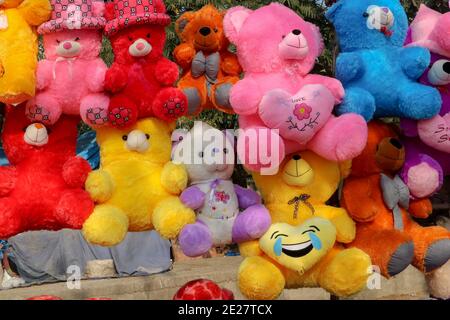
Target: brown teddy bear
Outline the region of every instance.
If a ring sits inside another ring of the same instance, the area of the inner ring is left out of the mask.
[[[405,158],[405,149],[392,128],[388,125],[378,121],[371,121],[369,125],[369,133],[367,145],[361,155],[353,159],[351,173],[344,183],[341,204],[357,223],[355,240],[349,245],[361,249],[371,256],[373,264],[378,266],[382,274],[387,277],[394,276],[411,264],[423,272],[429,272],[445,264],[450,256],[450,232],[439,226],[422,227],[410,217],[423,218],[428,216],[432,209],[429,199],[410,199],[409,190],[396,173],[403,166]]]
[[[193,117],[205,109],[215,108],[226,113],[233,113],[229,100],[229,93],[232,86],[239,80],[239,76],[242,71],[236,56],[228,50],[229,42],[225,36],[223,28],[223,20],[224,14],[212,5],[207,5],[195,12],[191,11],[184,13],[176,22],[176,31],[180,39],[181,43],[173,52],[175,60],[183,70],[182,77],[179,82],[178,87],[183,90],[188,98],[188,114]]]

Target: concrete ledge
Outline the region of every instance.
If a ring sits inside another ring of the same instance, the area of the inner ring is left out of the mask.
[[[55,295],[67,300],[74,299],[84,299],[92,297],[106,297],[119,300],[129,300],[133,299],[156,300],[171,299],[180,286],[191,280],[199,278],[206,278],[215,281],[220,285],[233,291],[237,299],[244,299],[237,287],[236,280],[237,270],[242,259],[241,257],[216,257],[218,258],[192,260],[176,263],[170,272],[144,277],[134,277],[94,280],[82,280],[80,289],[68,290],[66,283],[57,283],[7,290],[0,290],[0,300],[20,300],[39,295]],[[421,273],[411,267],[392,280],[381,279],[381,290],[365,290],[349,299],[427,299],[428,295],[425,279]],[[319,288],[292,289],[285,290],[279,299],[294,300],[330,300],[330,294]]]
[[[429,299],[429,293],[425,277],[422,273],[412,266],[410,266],[399,274],[389,280],[377,274],[380,277],[379,288],[371,289],[366,289],[348,298],[351,300],[410,300]]]

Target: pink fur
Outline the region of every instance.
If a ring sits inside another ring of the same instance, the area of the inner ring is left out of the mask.
[[[236,45],[239,60],[246,76],[232,88],[230,102],[235,112],[240,115],[240,127],[245,131],[255,128],[279,129],[279,134],[271,136],[279,141],[278,151],[281,155],[281,162],[286,154],[309,148],[328,160],[341,161],[353,158],[363,150],[367,137],[367,125],[363,118],[354,114],[338,117],[331,116],[334,105],[340,103],[344,96],[344,90],[341,83],[335,79],[309,73],[323,50],[323,42],[318,27],[305,21],[293,11],[277,2],[253,11],[243,7],[232,7],[224,17],[225,32],[230,41]],[[248,144],[242,142],[238,143],[238,153],[241,160],[250,170],[258,170],[265,166],[261,163],[248,163],[250,150],[250,145],[267,142],[267,135],[257,134],[256,141],[252,141]],[[301,130],[311,120],[316,120],[316,124]]]
[[[411,24],[411,37],[412,43],[408,46],[420,46],[428,48],[431,51],[438,54],[449,57],[450,55],[450,12],[443,14],[427,7],[426,5],[422,4],[414,20]]]
[[[102,44],[102,35],[100,30],[65,30],[43,35],[45,53],[46,59],[39,61],[37,72],[37,85],[38,91],[35,98],[29,101],[27,105],[27,116],[34,121],[41,121],[47,124],[54,124],[59,118],[61,114],[76,115],[81,115],[82,119],[89,125],[94,126],[104,125],[106,122],[109,99],[103,92],[105,75],[107,68],[104,62],[99,56]],[[79,45],[79,52],[70,54],[61,51],[65,45],[75,48]]]

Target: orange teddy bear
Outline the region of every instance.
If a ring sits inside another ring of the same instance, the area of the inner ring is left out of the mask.
[[[351,173],[344,183],[341,204],[357,223],[356,238],[350,245],[361,249],[371,256],[373,264],[379,267],[382,274],[388,278],[397,274],[403,270],[411,263],[422,272],[429,272],[446,263],[450,257],[450,232],[441,227],[422,227],[412,220],[410,215],[419,218],[427,217],[432,211],[430,199],[411,200],[408,188],[396,174],[403,165],[406,151],[391,126],[374,120],[369,125],[369,134],[367,144],[362,154],[353,160]]]
[[[205,109],[215,108],[226,113],[233,113],[229,100],[229,93],[233,85],[239,80],[239,76],[242,71],[236,56],[228,50],[229,42],[225,36],[223,28],[223,20],[224,14],[212,5],[207,5],[195,12],[191,11],[184,13],[176,22],[176,31],[182,43],[174,49],[174,59],[183,70],[182,77],[179,82],[178,87],[183,90],[188,98],[188,116],[195,116]]]

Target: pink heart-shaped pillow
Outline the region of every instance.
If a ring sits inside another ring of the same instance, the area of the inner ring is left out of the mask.
[[[418,132],[421,139],[424,143],[431,147],[435,149],[446,153],[450,153],[450,113],[448,113],[443,116],[438,115],[430,119],[424,120],[420,120],[418,123]]]
[[[266,126],[272,129],[278,129],[281,137],[298,143],[304,145],[323,127],[330,117],[334,106],[335,99],[331,92],[324,86],[320,84],[310,84],[303,87],[294,96],[282,89],[275,89],[268,92],[264,95],[259,106],[259,116]]]

